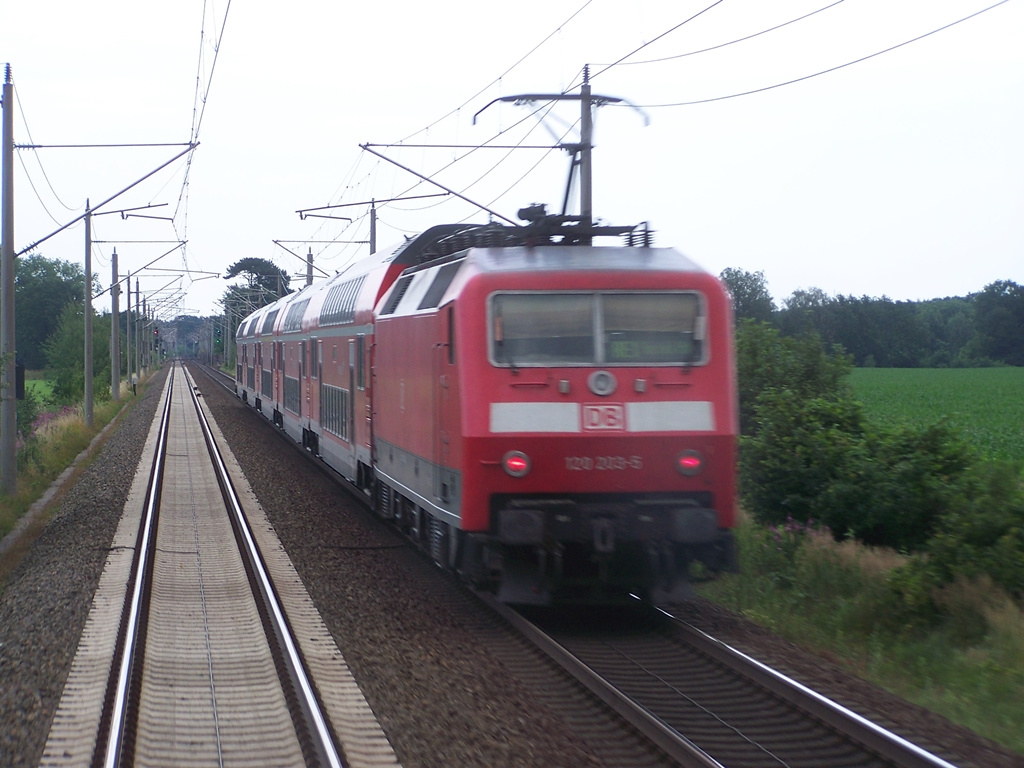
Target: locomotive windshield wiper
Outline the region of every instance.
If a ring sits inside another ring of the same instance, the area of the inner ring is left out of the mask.
[[[497,350],[500,349],[503,354],[498,357],[499,361],[503,357],[509,366],[513,375],[518,375],[518,369],[512,358],[511,353],[505,343],[503,324],[503,318],[498,307],[494,319],[494,339]]]
[[[518,375],[519,370],[514,361],[510,352],[502,339],[497,342],[503,352],[505,361],[507,362],[513,375]]]

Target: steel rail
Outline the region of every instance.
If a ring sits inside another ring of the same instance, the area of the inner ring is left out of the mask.
[[[249,563],[256,582],[257,599],[262,600],[283,654],[283,659],[289,676],[299,695],[299,704],[307,723],[312,745],[321,765],[342,768],[344,764],[338,747],[305,669],[302,659],[234,487],[197,394],[198,388],[189,371],[182,366],[190,386],[190,392],[227,507],[230,511],[236,532],[243,543],[242,554]]]
[[[112,701],[108,690],[106,703],[110,708],[109,726],[102,763],[105,768],[113,768],[120,764],[127,721],[130,688],[138,657],[141,626],[140,619],[147,590],[146,585],[152,562],[152,547],[155,543],[154,530],[159,506],[173,391],[173,365],[168,377],[166,397],[160,424],[153,463],[144,503],[144,510],[133,565],[134,578],[131,597],[119,631],[120,660],[117,666],[117,676]],[[98,741],[92,764],[97,764],[100,746]]]
[[[696,768],[725,768],[722,764],[684,736],[626,696],[539,628],[512,608],[496,600],[494,596],[477,590],[476,594],[483,602],[604,703],[679,765]]]
[[[675,622],[676,626],[685,632],[690,643],[708,657],[751,680],[764,689],[795,705],[829,727],[858,743],[866,750],[904,768],[956,768],[956,766],[813,690],[806,686],[661,609],[655,609]]]
[[[220,369],[197,361],[190,361],[196,365],[214,382],[228,391],[235,395],[235,387],[236,383],[234,377]]]

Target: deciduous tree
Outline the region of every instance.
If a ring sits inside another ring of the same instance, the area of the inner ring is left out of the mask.
[[[17,258],[15,268],[15,316],[16,348],[19,359],[30,369],[42,369],[47,364],[43,344],[56,328],[63,310],[70,303],[84,301],[85,275],[81,265],[66,261],[48,259],[38,254]]]
[[[998,281],[988,285],[979,293],[974,296],[975,316],[981,350],[983,354],[994,360],[1016,366],[1024,365],[1024,287],[1012,281]]]
[[[81,402],[84,397],[84,305],[80,302],[71,302],[65,306],[58,319],[55,330],[43,345],[48,370],[54,381],[53,397],[57,404],[72,404]],[[94,356],[93,390],[97,399],[103,399],[105,395],[109,396],[111,376],[110,371],[109,355]],[[109,342],[111,326],[109,313],[94,317],[93,328],[93,349],[101,349]]]
[[[727,268],[718,276],[726,286],[732,298],[736,320],[749,319],[770,322],[775,311],[774,301],[768,289],[763,271],[750,272],[734,268]]]

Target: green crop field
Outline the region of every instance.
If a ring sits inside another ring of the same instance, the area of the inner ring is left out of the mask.
[[[863,402],[869,417],[885,423],[931,424],[943,418],[962,431],[967,439],[985,455],[992,458],[1024,461],[1024,368],[944,369],[902,369],[858,368],[853,371],[850,380],[857,398]]]

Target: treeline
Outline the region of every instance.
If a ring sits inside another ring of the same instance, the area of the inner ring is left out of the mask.
[[[767,288],[763,272],[751,272],[729,268],[719,276],[732,294],[737,320],[750,319],[767,322],[791,338],[812,330],[828,345],[840,345],[852,358],[854,365],[868,367],[983,367],[995,365],[1024,366],[1024,287],[1012,281],[997,281],[986,286],[982,291],[962,297],[944,298],[918,302],[893,300],[886,297],[829,296],[817,288],[796,291],[778,307]]]
[[[82,403],[85,386],[85,306],[84,299],[87,282],[82,266],[68,261],[49,259],[38,253],[18,258],[15,263],[15,340],[17,361],[30,371],[44,370],[52,385],[46,396],[37,396],[32,388],[26,388],[25,398],[18,400],[17,425],[24,441],[32,435],[38,418],[42,413]],[[112,320],[110,312],[97,313],[94,309],[92,320],[92,373],[94,400],[101,402],[111,397],[111,377],[110,343]],[[121,312],[121,340],[126,339],[128,312]],[[122,355],[120,375],[127,376],[127,360]],[[100,290],[94,274],[90,290],[95,294]]]
[[[85,381],[84,360],[84,299],[87,281],[83,266],[72,262],[31,254],[15,261],[15,325],[17,361],[30,371],[45,370],[54,386],[46,403],[23,402],[25,417],[19,416],[19,428],[27,430],[39,408],[75,404],[83,399]],[[160,337],[165,345],[179,355],[195,354],[204,343],[218,355],[224,352],[224,333],[233,335],[239,321],[255,309],[289,292],[289,275],[271,262],[256,258],[244,258],[230,267],[225,278],[245,277],[246,285],[230,286],[222,299],[225,316],[205,318],[182,315],[171,323],[139,316],[137,309],[123,306],[119,316],[122,350],[126,350],[129,313],[136,332],[140,318],[143,325],[144,343]],[[110,395],[111,369],[109,350],[112,319],[109,312],[98,314],[93,310],[93,396],[102,400]],[[96,277],[92,275],[90,290],[95,295],[101,290]],[[120,363],[123,377],[128,373],[126,356],[122,355]]]

